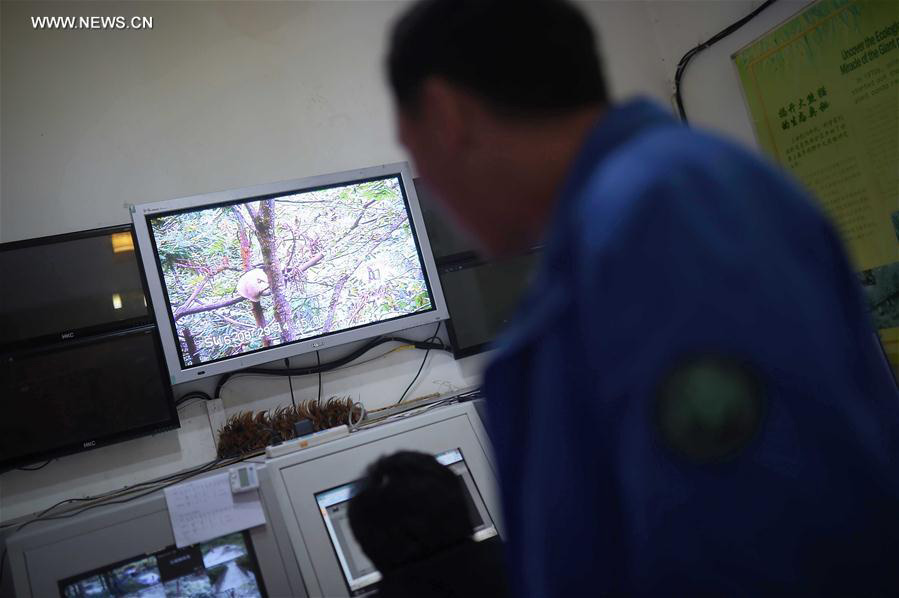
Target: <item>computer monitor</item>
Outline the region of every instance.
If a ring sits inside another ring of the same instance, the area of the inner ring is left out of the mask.
[[[0,351],[12,351],[82,338],[152,323],[130,225],[123,225],[0,244],[0,278],[6,282],[0,297]]]
[[[267,594],[248,532],[239,532],[185,548],[170,547],[152,554],[139,555],[59,581],[59,590],[61,598],[117,598],[121,597],[164,598],[219,597],[266,598]]]
[[[0,398],[3,402],[4,417],[0,419],[0,471],[177,427],[178,421],[160,342],[148,305],[131,225],[123,225],[0,244],[0,277],[9,282],[0,293]]]
[[[402,163],[135,206],[133,220],[173,384],[447,319],[446,308],[408,166]]]
[[[348,516],[349,502],[356,493],[358,480],[332,489],[317,493],[315,498],[349,591],[353,596],[366,592],[381,579],[381,575],[364,553],[352,533]],[[478,542],[497,536],[497,530],[459,448],[437,454],[436,459],[442,464],[450,468],[464,483],[466,501],[474,528],[473,539]]]
[[[455,358],[459,359],[487,350],[510,321],[537,268],[541,255],[538,247],[519,255],[505,257],[501,259],[489,259],[482,255],[479,248],[471,238],[455,227],[421,179],[416,178],[414,182],[433,251],[450,318],[447,324],[448,335]]]
[[[0,389],[5,415],[0,421],[0,471],[13,467],[101,446],[178,427],[179,423],[170,387],[167,380],[159,338],[154,326],[148,325],[139,328],[58,344],[45,348],[9,353],[0,352]]]
[[[494,341],[511,322],[536,270],[540,257],[539,251],[492,261],[475,260],[437,264],[451,319],[447,327],[450,343],[457,360],[489,349]]]

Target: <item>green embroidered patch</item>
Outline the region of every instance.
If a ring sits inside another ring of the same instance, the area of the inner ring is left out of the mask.
[[[666,376],[659,388],[656,405],[657,424],[664,443],[674,451],[694,461],[702,463],[718,462],[735,458],[756,435],[761,425],[765,409],[764,388],[759,376],[749,366],[736,360],[717,356],[695,358],[681,364]]]

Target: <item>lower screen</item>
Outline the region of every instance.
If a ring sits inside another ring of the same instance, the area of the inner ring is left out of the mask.
[[[539,254],[533,253],[500,261],[469,267],[440,267],[440,279],[450,314],[453,333],[454,351],[467,351],[490,342],[506,327],[526,288],[539,258]]]
[[[0,360],[0,394],[4,399],[5,414],[0,420],[0,462],[15,462],[49,452],[70,452],[117,435],[172,426],[175,422],[171,408],[171,391],[162,369],[154,331],[146,329],[70,345],[63,345],[61,349],[24,355],[4,354]]]
[[[151,555],[144,555],[58,582],[62,598],[124,597],[131,598],[264,598],[266,595],[248,533],[240,532],[182,549],[170,548]]]
[[[315,495],[348,588],[354,595],[366,591],[381,579],[381,574],[366,556],[352,534],[348,516],[349,501],[356,494],[356,483],[353,482]],[[488,512],[479,491],[459,449],[454,449],[434,456],[438,461],[447,467],[462,479],[466,490],[466,500],[474,527],[473,539],[478,542],[497,535],[496,529]]]
[[[352,533],[348,516],[348,510],[349,500],[325,508],[329,522],[329,534],[335,547],[339,552],[339,559],[347,582],[351,590],[358,590],[381,580],[381,575],[365,554]]]

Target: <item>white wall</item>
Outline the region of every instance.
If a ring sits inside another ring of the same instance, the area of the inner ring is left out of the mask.
[[[406,159],[394,138],[389,96],[381,77],[387,27],[406,2],[332,0],[312,2],[3,2],[0,6],[0,207],[0,240],[8,241],[127,222],[126,205]],[[642,92],[668,104],[674,67],[682,53],[755,7],[759,1],[639,1],[581,2],[601,34],[612,90],[618,98]],[[6,520],[39,510],[63,498],[94,494],[167,474],[213,459],[215,451],[204,405],[196,403],[182,409],[182,429],[59,459],[38,472],[10,472],[0,477],[0,519]],[[423,354],[418,351],[399,351],[378,360],[324,376],[325,396],[350,395],[373,409],[396,400],[417,369]],[[688,109],[696,122],[725,129],[741,118],[742,103],[726,111],[713,100],[720,93],[733,93],[726,59],[699,57],[685,80]],[[154,17],[154,29],[147,31],[44,31],[31,29],[29,16],[38,15],[138,15]],[[411,397],[477,384],[485,357],[454,361],[449,355],[433,353]],[[222,393],[227,412],[264,409],[290,402],[286,379],[249,377],[232,380]],[[297,399],[316,397],[316,377],[294,378]],[[176,396],[194,388],[212,391],[214,380],[175,388]],[[407,332],[420,340],[430,335],[432,328]],[[344,353],[336,348],[321,355],[326,361]],[[295,359],[296,366],[312,364],[307,357]]]
[[[129,218],[123,203],[139,203],[398,160],[403,157],[391,129],[389,98],[381,82],[381,58],[387,26],[400,5],[392,2],[296,2],[4,3],[3,46],[12,50],[3,66],[4,91],[3,170],[14,175],[3,178],[4,216],[2,239],[6,241],[124,222]],[[78,15],[116,14],[153,16],[154,28],[147,31],[32,31],[28,18],[33,14]]]
[[[747,113],[736,69],[731,59],[732,54],[785,21],[810,4],[812,0],[778,0],[742,28],[696,56],[690,63],[682,82],[682,93],[689,121],[693,126],[711,129],[752,147],[758,147]],[[672,85],[677,62],[686,51],[705,41],[762,4],[763,0],[664,0],[646,3],[656,28],[663,62]]]

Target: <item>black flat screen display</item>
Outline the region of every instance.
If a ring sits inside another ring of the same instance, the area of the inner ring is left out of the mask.
[[[539,262],[540,254],[537,250],[500,260],[489,260],[481,255],[476,244],[452,224],[444,210],[440,209],[432,195],[419,179],[414,179],[415,186],[441,282],[450,317],[447,327],[455,358],[465,357],[486,350],[510,320]]]
[[[150,320],[130,225],[51,237],[0,244],[0,280],[6,281],[0,297],[0,349],[11,349],[100,333],[125,326],[147,324]]]
[[[540,255],[532,253],[499,261],[468,263],[439,267],[440,278],[451,318],[450,339],[457,357],[473,354],[487,347],[505,328],[510,321],[536,267]]]
[[[0,466],[7,467],[33,462],[157,431],[177,427],[178,423],[157,334],[154,325],[92,339],[59,344],[52,348],[0,354],[0,392],[4,414],[0,421]]]

